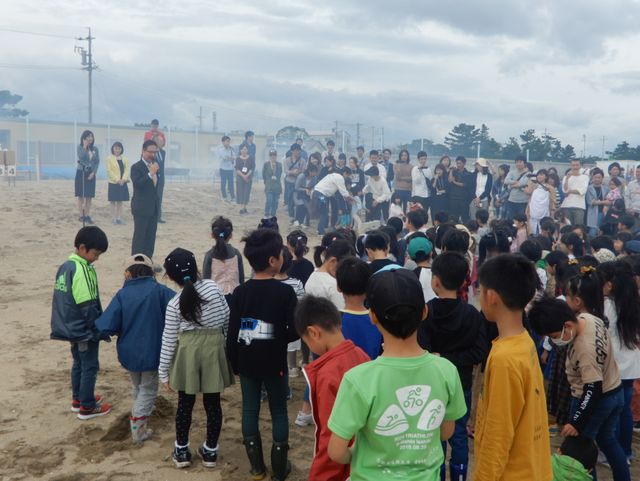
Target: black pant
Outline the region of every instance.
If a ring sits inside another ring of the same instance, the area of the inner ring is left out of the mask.
[[[203,404],[207,417],[207,428],[206,443],[208,448],[215,449],[217,446],[222,424],[222,412],[220,400],[220,393],[203,393]],[[195,394],[190,394],[180,391],[178,394],[178,406],[176,412],[175,424],[176,430],[176,441],[179,446],[186,446],[189,442],[189,432],[192,420],[192,413],[196,398]]]
[[[383,222],[386,222],[389,216],[389,201],[379,203],[375,206],[373,206],[373,197],[369,192],[365,196],[365,205],[368,210],[366,217],[366,221],[375,221],[380,220],[382,215]]]
[[[162,206],[164,187],[164,182],[158,182],[157,189],[157,193],[159,200],[158,215],[158,219],[162,219]]]
[[[458,222],[465,222],[469,220],[469,201],[465,198],[450,198],[450,219],[457,223]]]
[[[158,219],[157,215],[148,216],[134,215],[134,229],[131,252],[132,255],[140,253],[144,254],[151,258],[153,257],[155,245]]]

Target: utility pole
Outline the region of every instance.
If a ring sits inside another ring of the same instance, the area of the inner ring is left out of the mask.
[[[339,121],[336,120],[335,123],[334,140],[337,146],[338,140],[338,131]]]
[[[384,149],[384,127],[382,127],[381,130],[381,149]]]
[[[88,41],[88,48],[77,46],[74,47],[74,51],[80,54],[82,59],[81,64],[85,67],[81,70],[86,70],[88,73],[88,123],[92,124],[92,74],[93,70],[98,69],[97,65],[93,62],[92,49],[92,40],[96,39],[91,34],[91,28],[88,26],[88,33],[87,37],[77,37],[76,40],[81,41]]]
[[[197,116],[199,120],[199,131],[202,131],[202,128],[203,112],[202,113],[203,110],[201,105],[199,108],[199,115]]]
[[[583,134],[583,147],[582,158],[584,159],[586,156],[586,134]]]
[[[214,112],[212,112],[212,124],[213,132],[217,132],[217,114],[214,110]]]
[[[357,148],[360,144],[360,125],[362,125],[358,122],[357,124],[356,122],[356,146]]]
[[[604,135],[602,138],[602,155],[601,160],[605,160],[604,155],[605,157],[605,141],[606,139]]]
[[[373,149],[375,145],[375,127],[372,126],[371,131],[372,129],[371,138],[371,143],[370,148]]]

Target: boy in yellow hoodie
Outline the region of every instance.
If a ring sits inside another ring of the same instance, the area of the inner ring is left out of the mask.
[[[473,481],[549,481],[552,476],[546,402],[543,380],[535,345],[523,325],[523,313],[525,307],[535,294],[538,284],[538,280],[534,264],[520,255],[502,254],[485,262],[479,270],[480,298],[481,309],[487,319],[497,324],[499,335],[493,342],[485,370],[484,386],[478,403],[475,440],[476,466]]]

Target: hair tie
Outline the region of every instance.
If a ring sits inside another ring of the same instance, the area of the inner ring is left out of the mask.
[[[218,236],[221,238],[224,238],[224,232],[220,232]]]
[[[591,266],[582,266],[580,269],[581,274],[586,275],[587,275],[595,271],[596,270],[595,267]]]
[[[301,240],[303,237],[302,236],[298,236],[297,239],[297,240]]]
[[[191,278],[188,274],[187,276],[184,276],[183,279],[184,282],[191,280]]]

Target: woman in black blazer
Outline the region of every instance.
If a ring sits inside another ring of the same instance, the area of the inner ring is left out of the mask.
[[[470,194],[472,198],[469,208],[470,219],[475,220],[475,215],[477,211],[481,209],[488,210],[491,199],[491,194],[493,183],[493,179],[487,160],[483,158],[478,158],[475,164],[475,171],[472,175],[472,180],[470,188]]]

